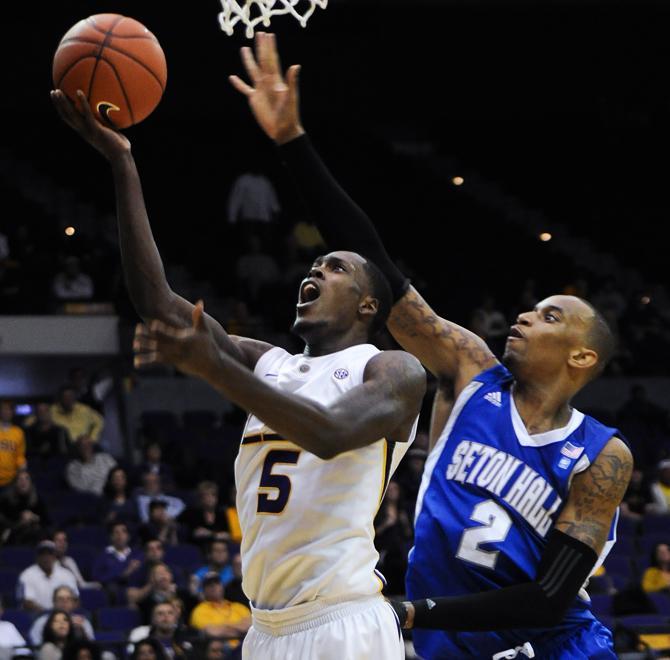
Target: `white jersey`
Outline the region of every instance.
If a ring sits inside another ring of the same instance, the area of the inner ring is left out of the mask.
[[[379,555],[374,546],[374,519],[390,477],[413,440],[416,430],[416,420],[407,443],[394,443],[382,438],[368,446],[343,453],[327,461],[280,437],[255,416],[249,415],[235,466],[238,511],[242,532],[243,589],[255,607],[270,610],[281,609],[320,599],[336,602],[378,594],[384,584],[375,568]],[[292,355],[277,346],[264,354],[256,365],[255,374],[273,386],[328,406],[349,390],[363,383],[364,370],[369,360],[381,351],[369,344],[362,344],[334,353],[317,357]]]

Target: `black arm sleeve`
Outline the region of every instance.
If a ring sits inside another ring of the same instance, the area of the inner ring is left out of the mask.
[[[580,541],[558,530],[552,530],[540,563],[535,581],[471,595],[442,598],[431,598],[414,601],[415,613],[413,627],[454,631],[482,631],[555,626],[560,623],[589,575],[597,560],[597,555],[593,549]],[[394,605],[402,624],[407,612]]]
[[[378,234],[370,219],[347,194],[336,181],[312,145],[306,134],[279,147],[280,155],[294,178],[303,197],[314,214],[319,228],[326,242],[331,249],[349,250],[360,254],[370,260],[381,269],[389,282],[395,302],[403,296],[409,285],[409,281],[398,269],[388,255]]]

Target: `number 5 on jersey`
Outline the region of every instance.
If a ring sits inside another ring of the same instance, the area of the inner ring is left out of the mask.
[[[257,507],[257,513],[264,514],[281,514],[287,505],[291,492],[292,486],[290,477],[284,474],[277,474],[272,471],[274,466],[283,464],[290,465],[296,465],[301,451],[291,450],[270,450],[267,455],[263,465],[259,488]],[[271,498],[271,493],[263,492],[268,490],[276,491],[276,495]]]

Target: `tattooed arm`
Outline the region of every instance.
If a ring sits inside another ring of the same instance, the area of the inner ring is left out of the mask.
[[[628,486],[633,467],[632,453],[621,439],[613,437],[598,456],[592,466],[582,473],[575,476],[570,488],[568,500],[555,525],[557,529],[589,546],[599,555],[606,542],[614,514],[621,501]]]
[[[596,563],[608,536],[614,514],[626,490],[633,467],[632,454],[619,438],[612,438],[589,469],[575,477],[570,489],[567,503],[554,527],[549,533],[546,546],[541,556],[535,580],[512,586],[459,596],[441,597],[401,602],[391,602],[403,627],[464,631],[475,631],[554,627],[561,623]]]
[[[472,332],[456,324],[439,317],[417,291],[411,286],[407,292],[394,306],[387,326],[394,337],[405,350],[415,355],[438,379],[454,382],[454,396],[457,397],[470,380],[480,372],[497,364],[497,360],[484,341]]]

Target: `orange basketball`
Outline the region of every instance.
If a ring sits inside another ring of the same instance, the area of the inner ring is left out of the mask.
[[[134,19],[115,14],[97,14],[80,21],[64,35],[54,55],[52,76],[55,88],[61,89],[73,101],[77,103],[76,91],[80,89],[84,92],[94,113],[102,121],[118,129],[128,127],[145,119],[157,106],[165,89],[167,78],[166,59],[157,38],[145,27]]]

